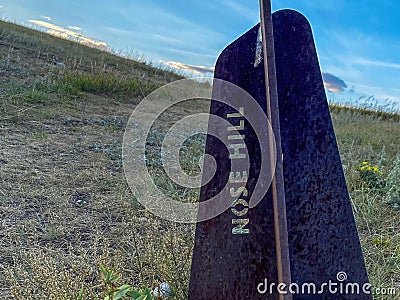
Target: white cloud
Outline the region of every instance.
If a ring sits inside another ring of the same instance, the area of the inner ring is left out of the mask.
[[[38,20],[27,20],[29,22],[42,27],[47,28],[47,33],[56,36],[66,39],[74,40],[82,44],[108,51],[110,51],[110,47],[106,43],[83,35],[74,31],[69,30],[54,24]]]
[[[83,29],[77,26],[69,26],[68,28],[72,30],[80,31]]]
[[[52,17],[47,16],[42,16],[40,17],[49,21],[53,20],[50,18]]]
[[[194,66],[186,64],[180,62],[166,61],[160,61],[164,64],[168,66],[173,68],[191,72],[198,74],[202,74],[213,73],[214,71],[214,67],[196,66]]]

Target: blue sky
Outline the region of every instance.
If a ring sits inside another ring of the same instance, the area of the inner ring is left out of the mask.
[[[113,49],[136,54],[156,63],[161,60],[183,67],[200,66],[207,68],[213,67],[220,52],[232,41],[257,23],[259,18],[259,3],[255,0],[216,0],[212,1],[164,0],[118,0],[112,1],[96,0],[71,0],[65,1],[43,0],[0,0],[0,14],[1,18],[35,26],[42,24],[34,21],[46,22],[104,42]],[[291,8],[300,11],[311,21],[322,70],[325,74],[325,79],[332,92],[328,92],[328,98],[344,101],[354,100],[363,95],[368,96],[372,95],[377,99],[387,99],[400,102],[400,20],[398,16],[400,9],[400,1],[340,0],[330,1],[300,0],[273,0],[273,10]]]

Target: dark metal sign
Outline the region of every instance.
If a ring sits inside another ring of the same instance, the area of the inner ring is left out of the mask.
[[[202,186],[200,202],[220,194],[220,201],[231,205],[222,214],[197,224],[189,292],[189,300],[212,299],[372,299],[366,271],[331,120],[310,25],[302,15],[294,11],[285,10],[274,13],[268,24],[269,3],[265,0],[262,9],[262,25],[257,25],[225,49],[220,56],[216,65],[213,98],[224,98],[224,102],[212,101],[210,113],[224,119],[232,125],[218,131],[220,137],[226,135],[225,142],[214,136],[207,136],[206,153],[214,157],[217,168],[215,176]],[[217,79],[226,81],[243,89],[257,102],[271,121],[271,125],[251,124],[246,116],[249,112],[246,97],[238,97],[238,93]],[[263,158],[268,150],[277,161],[269,164],[271,181],[259,181]],[[274,139],[276,146],[263,147],[265,141],[260,142],[259,136],[266,140]],[[265,189],[261,198],[253,199],[253,192]],[[241,161],[250,163],[241,169]],[[268,36],[274,40],[268,46]],[[231,169],[234,160],[235,170]]]

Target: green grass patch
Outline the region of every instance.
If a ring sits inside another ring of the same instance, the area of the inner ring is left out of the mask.
[[[140,97],[145,97],[160,86],[158,84],[148,81],[140,81],[137,79],[132,77],[128,78],[122,75],[116,74],[96,74],[72,72],[67,72],[61,81],[62,87],[67,93],[75,94],[78,92],[86,92],[96,94],[111,96]]]

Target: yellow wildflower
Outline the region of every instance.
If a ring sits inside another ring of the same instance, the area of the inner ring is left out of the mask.
[[[373,171],[374,169],[374,173],[377,173],[379,171],[379,167],[378,166],[374,166]]]
[[[367,161],[363,161],[362,164],[364,165],[368,165],[368,162]]]

